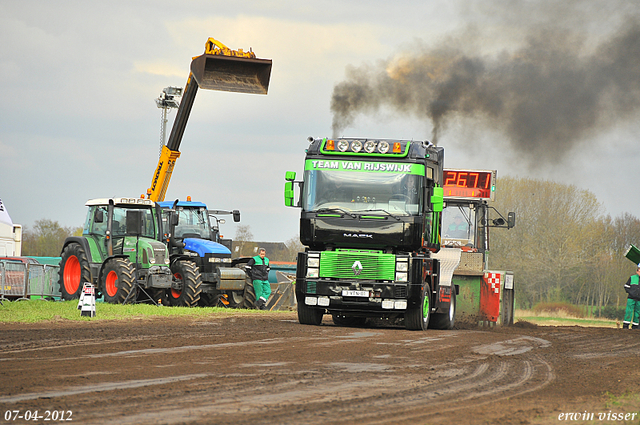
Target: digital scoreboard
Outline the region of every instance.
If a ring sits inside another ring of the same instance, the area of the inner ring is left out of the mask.
[[[495,192],[496,170],[474,170],[452,169],[443,169],[443,186],[445,198],[460,198],[483,199],[493,200]]]

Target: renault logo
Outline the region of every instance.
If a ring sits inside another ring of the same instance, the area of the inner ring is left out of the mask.
[[[363,267],[360,261],[355,261],[353,265],[352,264],[352,269],[354,273],[355,277],[356,276],[360,275],[361,271],[362,271]]]

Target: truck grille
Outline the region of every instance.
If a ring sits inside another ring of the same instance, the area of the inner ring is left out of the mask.
[[[395,255],[368,251],[350,251],[337,250],[335,251],[325,251],[321,253],[319,275],[322,278],[356,279],[371,280],[386,280],[393,281],[395,278]]]

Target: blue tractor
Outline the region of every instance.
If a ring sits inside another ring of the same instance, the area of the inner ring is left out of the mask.
[[[246,285],[246,273],[235,264],[242,263],[243,259],[231,260],[231,240],[220,239],[219,226],[226,221],[217,217],[221,215],[232,215],[234,222],[240,222],[240,214],[239,210],[229,211],[210,211],[204,203],[191,201],[189,196],[186,201],[164,201],[157,204],[162,208],[166,242],[170,252],[170,266],[174,277],[171,289],[167,290],[167,302],[173,306],[222,306],[236,308],[251,308],[255,300],[251,285]]]

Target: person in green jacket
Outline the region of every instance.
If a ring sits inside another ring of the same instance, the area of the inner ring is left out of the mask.
[[[639,324],[640,322],[640,264],[638,264],[636,274],[632,275],[626,283],[624,287],[626,292],[628,293],[628,297],[624,320],[623,323],[623,329],[629,329],[629,325],[631,325],[631,329],[636,329],[640,328]]]
[[[266,256],[266,250],[260,247],[258,255],[250,259],[246,266],[253,284],[256,297],[256,301],[255,305],[257,309],[265,310],[268,299],[271,294],[271,289],[268,278],[270,268],[269,264],[269,260]]]

